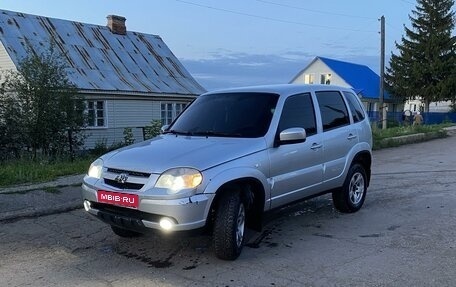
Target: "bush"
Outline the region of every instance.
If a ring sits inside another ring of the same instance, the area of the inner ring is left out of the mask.
[[[150,126],[146,126],[144,129],[144,136],[145,140],[153,138],[157,136],[161,133],[161,130],[162,124],[160,120],[153,120]]]
[[[124,145],[127,146],[133,144],[135,141],[134,136],[132,130],[132,128],[125,128],[123,132],[124,138]]]

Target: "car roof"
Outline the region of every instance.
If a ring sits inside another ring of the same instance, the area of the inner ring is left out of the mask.
[[[249,92],[269,93],[273,93],[281,95],[291,95],[300,93],[320,91],[335,91],[333,90],[342,91],[347,91],[354,92],[353,89],[338,86],[334,85],[327,85],[305,84],[278,84],[274,85],[266,85],[252,86],[232,88],[215,90],[204,94],[206,95],[211,94]]]

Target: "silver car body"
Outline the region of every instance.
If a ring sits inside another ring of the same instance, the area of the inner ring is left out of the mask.
[[[279,94],[279,98],[268,130],[264,136],[255,138],[240,138],[163,134],[155,138],[114,151],[101,157],[103,164],[101,178],[85,177],[82,187],[83,198],[87,203],[86,210],[92,214],[100,216],[100,211],[97,207],[97,191],[105,190],[127,194],[138,194],[140,203],[136,211],[140,214],[151,214],[155,216],[140,219],[145,228],[160,229],[159,219],[164,217],[173,219],[173,231],[194,229],[205,226],[215,196],[220,187],[229,182],[245,178],[252,179],[261,185],[264,191],[264,211],[279,207],[292,202],[320,194],[343,185],[349,168],[355,156],[361,152],[371,153],[372,140],[369,120],[364,110],[364,120],[354,123],[350,110],[350,125],[324,132],[315,91],[336,91],[353,93],[352,89],[323,85],[272,85],[232,89],[208,93],[199,97],[204,97],[216,93],[259,92]],[[276,145],[277,129],[285,100],[290,96],[310,92],[316,113],[317,132],[299,144]],[[197,187],[172,195],[160,188],[155,187],[158,178],[166,171],[178,167],[184,167],[196,169],[202,173],[202,182]],[[110,184],[117,179],[121,173],[126,174],[128,183],[142,187],[138,189],[118,188]],[[118,220],[104,218],[105,221]]]

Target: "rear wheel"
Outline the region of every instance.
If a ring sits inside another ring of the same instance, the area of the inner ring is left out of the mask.
[[[217,208],[214,226],[213,238],[215,253],[218,258],[226,260],[235,260],[240,254],[244,243],[245,227],[245,220],[246,216],[245,205],[241,199],[240,192],[236,190],[234,191],[229,191],[222,195]]]
[[[365,170],[363,166],[359,164],[353,164],[350,168],[344,183],[343,187],[339,190],[337,190],[332,193],[333,203],[336,209],[342,212],[349,213],[355,212],[359,210],[362,206],[364,202],[366,196],[367,186],[367,178]]]
[[[117,235],[121,237],[131,238],[132,237],[137,237],[142,235],[141,233],[125,229],[112,225],[111,224],[111,228],[113,232]]]

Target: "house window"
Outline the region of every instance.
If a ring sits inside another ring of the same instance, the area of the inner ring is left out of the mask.
[[[305,74],[304,79],[304,83],[307,84],[314,84],[314,79],[315,75],[313,74]]]
[[[87,113],[88,119],[87,126],[90,127],[105,127],[106,125],[106,116],[105,101],[88,101],[87,104]]]
[[[321,74],[320,79],[320,84],[329,85],[331,84],[331,74],[327,73],[329,74]]]
[[[174,119],[183,111],[186,106],[186,103],[162,103],[161,106],[161,120],[163,125],[167,125],[171,124]]]

